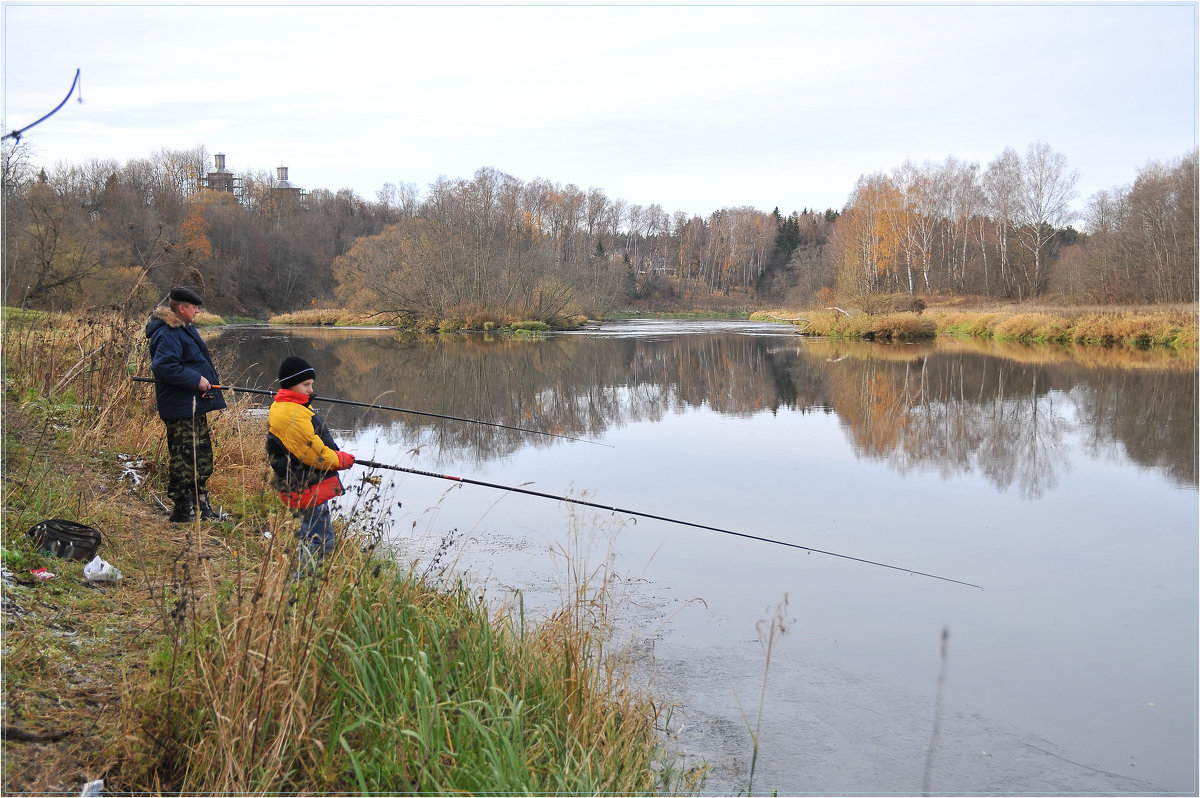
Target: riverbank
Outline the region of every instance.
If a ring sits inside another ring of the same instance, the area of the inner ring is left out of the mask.
[[[920,310],[868,313],[829,308],[816,310],[782,309],[754,312],[752,319],[786,322],[796,326],[800,334],[866,340],[920,340],[942,335],[968,336],[1027,343],[1050,343],[1137,347],[1196,348],[1198,344],[1198,316],[1196,305],[1179,305],[1136,307],[1061,307],[1045,305],[1027,305],[965,306],[955,304],[923,306]]]
[[[304,310],[276,315],[267,320],[269,324],[304,326],[388,326],[406,330],[431,333],[464,331],[485,332],[503,331],[514,333],[543,332],[553,330],[567,330],[576,329],[588,320],[583,316],[574,316],[555,319],[550,323],[534,320],[524,320],[485,313],[463,318],[420,318],[391,314],[367,313],[338,308]]]
[[[627,665],[604,647],[605,584],[579,584],[578,603],[538,625],[526,623],[518,608],[492,616],[466,586],[444,581],[436,571],[401,565],[404,555],[380,550],[378,495],[361,473],[347,472],[341,547],[315,580],[292,582],[294,522],[267,487],[261,449],[265,425],[238,396],[211,421],[218,464],[209,489],[232,519],[222,524],[169,524],[163,505],[165,454],[151,394],[127,374],[147,372],[140,318],[8,315],[4,331],[4,781],[6,794],[78,793],[86,782],[104,778],[106,792],[263,794],[281,792],[547,792],[644,794],[676,791],[689,785],[658,741],[659,708],[630,681]],[[77,520],[102,531],[101,556],[124,573],[120,583],[88,582],[82,564],[38,552],[23,530],[52,516]],[[30,573],[42,567],[55,574],[49,581]]]
[[[862,340],[896,341],[929,339],[940,335],[966,336],[1025,343],[1049,343],[1182,349],[1200,346],[1196,305],[1135,306],[1074,306],[969,303],[959,300],[941,303],[932,300],[916,309],[871,312],[833,307],[814,309],[777,308],[756,310],[732,304],[724,308],[689,310],[678,307],[654,310],[648,307],[614,312],[608,318],[736,318],[791,323],[803,335]],[[270,318],[270,324],[313,326],[392,326],[432,332],[470,331],[524,333],[577,328],[589,320],[581,317],[568,318],[553,326],[540,322],[485,319],[401,320],[335,309],[301,311]],[[880,307],[912,306],[911,300],[880,303]],[[220,323],[214,316],[207,323]]]

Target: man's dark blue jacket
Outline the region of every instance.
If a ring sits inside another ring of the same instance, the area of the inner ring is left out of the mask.
[[[158,307],[148,322],[145,331],[149,344],[152,371],[154,375],[158,412],[162,420],[170,421],[225,408],[226,403],[221,391],[213,390],[208,392],[208,399],[197,389],[202,375],[212,384],[219,384],[219,379],[208,349],[193,325],[187,324],[169,308]]]

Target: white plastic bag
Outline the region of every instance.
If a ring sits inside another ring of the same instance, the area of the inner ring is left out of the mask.
[[[85,578],[91,581],[102,581],[117,582],[121,580],[122,576],[121,572],[99,556],[97,554],[91,561],[84,566],[83,573]]]

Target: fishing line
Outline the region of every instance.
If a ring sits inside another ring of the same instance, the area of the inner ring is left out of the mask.
[[[312,400],[362,407],[463,422],[503,429],[559,438],[565,440],[615,448],[610,444],[543,431],[455,416],[390,406],[312,395]],[[275,396],[275,391],[253,388],[223,385],[212,385],[211,390],[224,390],[270,396]],[[155,378],[136,376],[130,377],[134,382],[157,383]]]
[[[511,486],[362,459],[356,459],[356,463],[365,467],[390,470],[553,500],[700,529],[843,559],[979,589],[984,589],[980,585],[899,566],[752,534],[589,501]],[[581,442],[608,446],[610,445],[546,432],[458,417],[347,400],[318,397],[314,395],[311,399],[434,417],[545,435]],[[213,390],[227,390],[273,396],[274,392],[269,390],[232,386],[212,385]],[[158,382],[153,378],[133,376],[132,381],[148,383]]]
[[[982,590],[982,586],[967,582],[877,561],[814,548],[794,543],[736,531],[598,503],[521,488],[456,476],[439,474],[421,470],[356,458],[356,463],[366,467],[392,470],[422,476],[446,480],[564,502],[696,528],[825,555],[904,572],[911,574],[976,588]]]

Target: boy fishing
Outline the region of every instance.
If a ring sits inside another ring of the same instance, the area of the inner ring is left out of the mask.
[[[314,390],[315,369],[300,357],[288,356],[281,365],[278,380],[280,386],[269,410],[266,449],[273,471],[272,486],[277,489],[284,504],[297,511],[301,521],[298,537],[300,558],[313,564],[318,563],[333,550],[335,540],[328,500],[345,493],[336,471],[349,469],[355,462],[354,455],[339,450],[322,418],[309,407]]]

